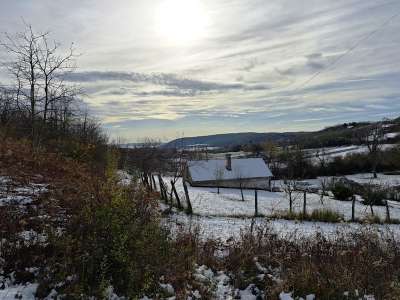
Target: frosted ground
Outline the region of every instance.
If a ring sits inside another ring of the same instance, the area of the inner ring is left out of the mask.
[[[351,146],[328,147],[327,148],[307,149],[304,150],[310,158],[311,162],[315,164],[319,163],[319,159],[316,157],[317,153],[327,161],[327,162],[332,161],[337,157],[341,157],[342,158],[348,155],[357,154],[367,154],[369,151],[367,146],[363,145],[349,145]],[[382,150],[389,150],[398,146],[397,144],[383,144],[381,147]],[[396,136],[398,135],[396,132]]]
[[[193,210],[194,216],[189,216],[179,211],[169,216],[170,223],[180,227],[199,226],[204,236],[226,239],[232,236],[237,236],[241,230],[248,228],[251,224],[255,211],[254,190],[243,190],[245,202],[241,200],[241,194],[239,189],[220,189],[219,195],[216,188],[201,188],[188,185],[189,193]],[[334,233],[339,230],[351,230],[365,225],[345,223],[301,222],[274,219],[268,221],[269,225],[282,234],[290,233],[296,231],[300,234],[311,235],[320,232],[327,234]],[[287,212],[289,208],[289,203],[286,193],[280,192],[258,191],[258,213],[263,216],[255,219],[255,224],[261,224],[267,221],[267,217],[275,216],[283,212]],[[348,222],[351,218],[351,202],[335,200],[332,196],[325,196],[322,203],[318,194],[307,193],[307,212],[319,209],[329,209],[340,213]],[[356,218],[362,219],[371,215],[370,207],[362,204],[362,198],[357,195],[355,207]],[[379,178],[375,182],[395,186],[400,180],[400,176],[379,174]],[[389,201],[391,219],[400,219],[400,202]],[[303,193],[295,193],[294,197],[293,210],[297,212],[303,212]],[[372,227],[384,230],[388,229],[400,235],[400,225],[370,225]],[[354,181],[363,182],[372,180],[372,174],[358,174],[349,176]],[[176,188],[182,203],[185,204],[185,198],[181,178],[176,184]],[[374,214],[384,219],[386,215],[386,208],[374,206]],[[319,186],[319,179],[301,181],[315,188]],[[280,186],[283,182],[275,181],[273,186]],[[169,184],[171,178],[165,177],[164,182]]]
[[[244,217],[252,217],[255,211],[254,190],[243,190],[245,202],[241,200],[241,194],[239,189],[220,189],[219,195],[216,188],[204,188],[188,186],[193,212],[198,215],[205,216]],[[258,213],[264,216],[273,216],[288,210],[289,206],[287,195],[283,192],[258,191]],[[325,196],[321,204],[320,195],[313,193],[307,193],[307,210],[310,212],[317,209],[328,209],[333,210],[343,215],[346,221],[351,219],[351,201],[340,201],[336,200],[331,196]],[[367,217],[370,213],[370,207],[362,204],[362,197],[356,197],[356,218],[362,218]],[[294,195],[293,210],[297,212],[302,212],[303,208],[303,192],[296,192]],[[400,202],[389,201],[391,217],[396,218],[400,218]],[[400,182],[400,176],[394,176],[386,175],[385,179],[380,178],[376,181],[390,184]],[[372,180],[368,174],[361,174],[349,176],[350,178],[360,182]],[[384,219],[386,211],[385,207],[375,206],[374,213]],[[179,179],[176,186],[180,198],[184,200],[185,198],[181,179]],[[302,181],[310,184],[310,186],[317,187],[319,182],[318,179],[307,181]],[[281,182],[277,181],[272,184],[277,187],[281,186]],[[164,181],[168,184],[169,180],[165,177]]]
[[[241,201],[240,191],[232,189],[223,189],[220,194],[216,194],[216,189],[196,188],[188,186],[196,216],[189,216],[182,212],[175,211],[164,220],[175,229],[182,227],[199,226],[202,231],[204,237],[213,237],[225,240],[239,235],[241,230],[249,228],[251,224],[254,205],[254,191],[245,191],[245,202]],[[235,299],[239,297],[244,300],[256,300],[261,293],[253,283],[243,290],[235,289],[224,272],[214,272],[205,266],[198,266],[195,270],[194,277],[200,283],[212,284],[215,299]],[[268,221],[264,218],[257,218],[254,225],[262,225],[266,222],[280,234],[284,237],[311,235],[321,232],[328,237],[338,231],[353,230],[365,225],[355,224],[333,224],[313,222],[306,222],[300,223],[291,221],[279,220]],[[9,177],[0,177],[0,205],[14,205],[23,209],[27,206],[31,205],[40,194],[47,192],[47,185],[29,183],[23,186],[16,184]],[[16,283],[12,273],[10,277],[0,276],[0,299],[34,299],[38,286],[36,282],[21,284]],[[259,192],[259,208],[266,213],[281,209],[287,209],[287,201],[283,193]],[[32,230],[19,233],[27,243],[42,243],[46,241],[45,236]],[[397,224],[387,226],[370,226],[382,230],[382,234],[386,233],[388,228],[400,236],[400,228]],[[131,177],[124,172],[119,172],[122,185],[131,183]],[[107,299],[125,299],[114,294],[111,285],[108,290]],[[293,300],[290,293],[280,292],[279,300]],[[313,196],[309,195],[309,209],[319,199],[317,195]],[[56,291],[52,290],[46,299],[54,299],[58,296]],[[183,189],[181,181],[176,185],[183,200]],[[392,177],[381,177],[394,185],[397,181]],[[190,299],[198,299],[199,294],[196,289]],[[369,174],[359,174],[359,180],[364,180]],[[265,276],[265,270],[261,265],[259,276]],[[315,295],[309,294],[305,299],[310,300],[315,299]],[[338,201],[326,198],[325,202],[332,201],[331,206]],[[30,268],[29,272],[36,273],[39,268]],[[315,180],[308,183],[317,185],[319,181]],[[173,287],[168,284],[163,285],[167,287],[173,291]],[[296,202],[296,209],[300,209],[301,205]],[[393,206],[393,210],[398,214],[398,209]],[[375,299],[371,296],[363,299]],[[143,300],[150,299],[144,296]],[[273,184],[279,184],[278,180]],[[166,205],[160,205],[165,209]],[[176,299],[173,295],[170,299]],[[344,204],[340,202],[335,205]]]
[[[16,184],[18,183],[12,181],[11,178],[4,176],[0,176],[0,206],[10,205],[16,207],[22,211],[26,210],[28,206],[32,205],[35,200],[39,195],[48,191],[46,184],[42,184],[28,183],[24,185]],[[0,300],[11,299],[35,299],[35,295],[38,285],[37,283],[33,283],[19,284],[15,283],[15,279],[13,273],[10,278],[3,276],[3,271],[1,268],[1,260],[0,262]],[[26,244],[44,243],[47,237],[32,230],[19,232],[19,234]],[[37,272],[38,268],[32,268],[28,270],[31,274]],[[0,239],[0,251],[3,246],[4,240]],[[48,299],[51,299],[50,294]]]

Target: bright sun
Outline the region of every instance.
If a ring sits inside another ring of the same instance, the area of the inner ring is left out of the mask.
[[[185,43],[195,41],[199,39],[205,35],[207,23],[207,18],[202,4],[200,0],[164,0],[160,6],[157,16],[158,29],[162,36],[175,43]]]

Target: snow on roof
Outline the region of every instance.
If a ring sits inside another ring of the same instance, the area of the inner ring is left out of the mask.
[[[190,175],[193,181],[207,181],[218,180],[241,179],[272,177],[273,176],[270,170],[262,158],[248,158],[244,159],[231,159],[231,171],[226,169],[226,159],[218,159],[194,161],[188,161],[187,163]]]

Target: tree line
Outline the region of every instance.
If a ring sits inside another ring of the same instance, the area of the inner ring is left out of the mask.
[[[66,50],[60,43],[51,39],[50,32],[36,33],[30,24],[25,24],[24,31],[14,34],[5,33],[0,39],[0,48],[6,53],[6,57],[1,63],[1,69],[7,76],[7,82],[0,85],[0,124],[2,129],[3,139],[11,135],[30,139],[34,148],[55,140],[69,138],[85,143],[102,144],[106,143],[106,138],[102,132],[98,123],[90,117],[81,99],[83,92],[81,88],[68,82],[67,78],[68,74],[76,70],[76,61],[78,55],[72,43]]]

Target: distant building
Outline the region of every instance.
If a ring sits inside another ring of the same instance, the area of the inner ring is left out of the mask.
[[[213,187],[240,188],[261,188],[266,189],[270,188],[270,180],[273,175],[268,167],[262,158],[254,158],[232,159],[231,155],[227,154],[225,159],[195,160],[187,162],[185,175],[186,179],[192,186],[203,187]]]

